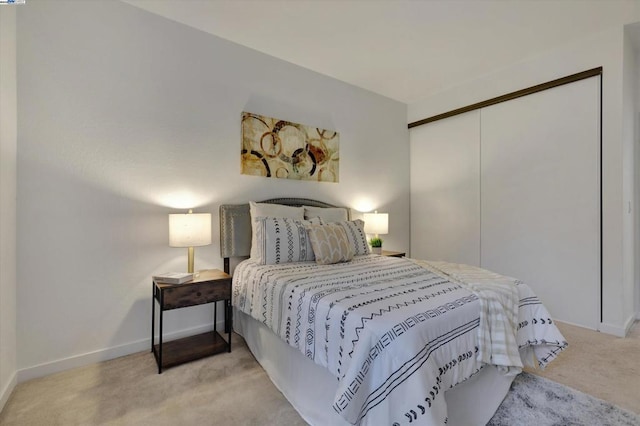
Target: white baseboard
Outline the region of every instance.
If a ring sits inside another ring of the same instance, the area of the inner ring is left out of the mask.
[[[17,384],[17,374],[14,372],[11,378],[8,382],[6,386],[1,390],[0,395],[0,412],[1,412],[12,393],[14,389]]]
[[[600,331],[598,327],[603,323],[599,323],[597,328],[596,326],[596,328],[583,325],[584,324],[578,324],[576,323],[563,320],[555,319],[554,317],[554,320],[557,324],[558,322],[560,323],[567,324],[569,325],[587,329],[596,331]]]
[[[626,336],[636,320],[637,314],[632,315],[625,321],[624,326],[616,326],[609,324],[604,323],[600,323],[599,329],[598,330],[603,333],[610,334],[619,337],[626,337]]]
[[[17,372],[17,380],[19,383],[36,378],[75,368],[124,356],[143,351],[151,351],[151,339],[147,338],[117,346],[103,349],[58,360],[22,369]],[[205,325],[170,333],[165,333],[163,337],[163,341],[168,341],[213,330],[213,323]],[[220,321],[217,325],[217,330],[224,330],[224,322]]]

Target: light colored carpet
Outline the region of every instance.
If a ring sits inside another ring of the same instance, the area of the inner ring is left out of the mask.
[[[627,338],[620,338],[579,327],[557,322],[556,324],[569,343],[569,347],[558,356],[544,371],[536,370],[526,370],[604,400],[640,415],[640,322],[636,322]]]
[[[159,376],[153,355],[149,352],[143,352],[29,381],[18,385],[0,415],[0,426],[151,425],[157,426],[222,425],[302,425],[306,424],[270,381],[264,371],[255,360],[240,337],[234,334],[234,346],[231,353],[225,353],[167,369]]]
[[[0,426],[109,425],[302,425],[306,424],[269,380],[266,374],[252,356],[239,336],[234,335],[234,352],[221,354],[169,369],[159,376],[152,354],[144,352],[32,380],[18,385],[0,415]],[[535,372],[640,414],[640,330],[637,324],[631,338],[621,339],[576,327],[559,324],[560,328],[570,344],[570,349],[564,353],[543,372]]]

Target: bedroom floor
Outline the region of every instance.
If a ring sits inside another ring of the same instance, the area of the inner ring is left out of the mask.
[[[0,415],[0,426],[31,425],[173,425],[177,424],[260,425],[305,425],[301,418],[271,383],[266,374],[252,356],[239,336],[235,335],[233,353],[218,355],[166,370],[162,375],[158,375],[153,356],[147,351],[29,381],[19,384]],[[574,326],[557,323],[570,345],[543,373],[538,370],[530,372],[546,377],[640,414],[640,326],[637,322],[629,337],[622,339]]]
[[[558,322],[555,323],[569,343],[569,347],[558,356],[544,371],[526,369],[531,373],[537,374],[617,405],[630,411],[640,414],[640,322],[636,321],[628,336],[624,339],[583,328]]]

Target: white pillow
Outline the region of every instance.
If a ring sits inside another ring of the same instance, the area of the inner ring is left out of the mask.
[[[274,217],[291,218],[300,220],[304,220],[304,207],[299,207],[285,206],[277,204],[261,203],[252,202],[249,202],[252,231],[252,240],[250,257],[255,259],[259,255],[257,254],[256,235],[256,224],[255,219],[262,217]]]
[[[348,216],[346,208],[325,208],[319,207],[303,206],[305,219],[309,219],[313,217],[320,217],[324,223],[338,222],[343,221],[348,221]]]
[[[309,261],[315,261],[314,252],[305,226],[320,225],[320,221],[317,217],[309,221],[299,220],[288,218],[282,218],[262,217],[256,219],[256,238],[257,254],[254,260],[261,264],[274,264]]]
[[[370,251],[366,236],[364,229],[364,221],[358,219],[353,221],[346,221],[338,222],[336,223],[344,227],[346,233],[350,243],[353,247],[354,255],[366,255],[370,254]]]

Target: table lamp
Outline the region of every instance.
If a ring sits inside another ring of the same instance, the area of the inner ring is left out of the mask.
[[[205,246],[211,244],[211,213],[193,213],[191,208],[187,214],[169,214],[169,245],[172,247],[188,247],[188,273],[194,273],[194,247],[199,246]]]
[[[375,238],[372,245],[372,252],[379,254],[382,252],[382,241],[379,237],[379,235],[388,234],[388,213],[379,213],[376,211],[373,213],[365,213],[363,216],[365,224],[364,229],[365,233],[370,234],[374,234]]]

